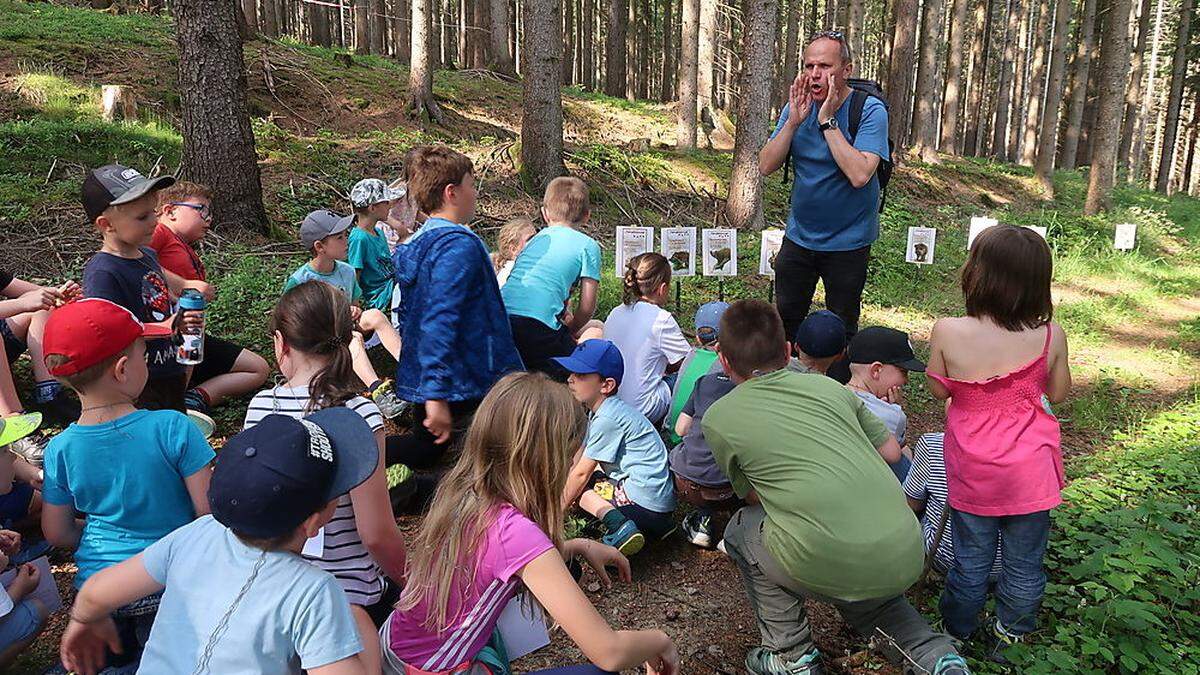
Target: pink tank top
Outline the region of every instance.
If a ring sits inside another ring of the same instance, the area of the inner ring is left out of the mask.
[[[1049,377],[1047,361],[1052,329],[1047,325],[1046,341],[1041,355],[1029,363],[1007,374],[984,381],[962,381],[932,373],[927,374],[948,388],[952,399],[947,415],[944,450],[950,506],[967,513],[983,516],[1021,515],[1051,509],[1062,503],[1060,492],[1065,483],[1062,459],[1059,422],[1041,402]]]

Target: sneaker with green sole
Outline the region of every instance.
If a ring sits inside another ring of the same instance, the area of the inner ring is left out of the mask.
[[[815,647],[797,660],[791,661],[785,660],[777,653],[765,647],[756,647],[747,654],[745,664],[747,671],[753,675],[823,675],[824,671],[821,664],[820,653]]]
[[[618,529],[602,537],[602,543],[618,549],[624,556],[632,556],[639,552],[644,546],[645,538],[633,521],[627,519]]]

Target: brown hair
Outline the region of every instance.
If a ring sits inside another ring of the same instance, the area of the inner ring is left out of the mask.
[[[1047,324],[1054,313],[1051,293],[1052,257],[1048,244],[1042,237],[1031,229],[1009,225],[998,225],[987,229],[976,236],[967,260],[961,271],[961,283],[967,315],[976,318],[987,317],[1006,330],[1015,331],[1034,328]]]
[[[547,186],[544,194],[543,205],[547,219],[552,222],[581,223],[590,213],[589,191],[585,182],[578,178],[569,176],[561,176],[552,180]]]
[[[443,630],[455,617],[448,615],[451,596],[462,593],[475,575],[480,545],[498,507],[506,502],[544,531],[557,548],[562,545],[564,513],[561,499],[572,457],[584,440],[588,418],[565,385],[552,381],[543,374],[520,372],[503,376],[484,398],[471,423],[458,462],[440,482],[428,512],[410,545],[406,568],[408,581],[397,606],[404,611],[427,601],[430,609],[424,623],[433,630]]]
[[[439,209],[443,203],[444,190],[446,186],[461,184],[467,174],[473,173],[473,164],[469,158],[443,145],[421,146],[412,149],[405,157],[408,190],[420,210],[429,214]]]
[[[133,345],[132,343],[126,348],[94,365],[79,372],[71,375],[60,375],[54,377],[59,381],[78,393],[82,392],[102,377],[121,357],[129,355]],[[44,362],[48,369],[52,370],[69,363],[71,359],[66,355],[50,353],[44,355]]]
[[[777,370],[787,365],[786,340],[782,321],[774,306],[759,300],[740,300],[733,303],[724,313],[720,321],[719,332],[720,336],[719,351],[734,371],[742,377],[751,377],[757,371]]]
[[[665,283],[669,284],[672,276],[671,266],[667,259],[659,253],[649,252],[636,256],[628,261],[623,279],[622,302],[626,305],[632,305],[652,292]]]
[[[496,250],[492,254],[493,266],[497,272],[507,263],[515,258],[514,250],[523,235],[530,232],[536,233],[536,228],[530,218],[520,217],[508,221],[499,231],[497,237]]]
[[[189,198],[203,198],[212,201],[214,192],[206,185],[188,181],[179,181],[157,192],[157,210],[161,211],[172,202],[184,201]]]
[[[288,347],[305,354],[323,357],[329,359],[309,383],[309,412],[340,405],[363,392],[364,386],[353,371],[349,345],[352,338],[352,324],[348,300],[338,289],[322,281],[310,280],[291,289],[282,296],[271,314],[270,325],[272,332],[279,331]]]

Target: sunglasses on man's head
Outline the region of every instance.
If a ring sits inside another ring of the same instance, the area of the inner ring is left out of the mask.
[[[831,39],[841,42],[845,42],[845,36],[843,32],[829,30],[831,31],[821,31],[814,34],[809,38],[808,43],[810,44],[816,40],[824,38]]]

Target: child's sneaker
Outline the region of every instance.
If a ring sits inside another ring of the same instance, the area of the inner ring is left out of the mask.
[[[1011,662],[1005,657],[1004,652],[1011,646],[1025,642],[1025,634],[1012,633],[1002,625],[998,618],[993,623],[992,630],[992,641],[993,643],[990,656],[990,660],[996,663],[1007,665],[1011,665]]]
[[[375,383],[370,390],[368,395],[380,410],[384,417],[391,419],[397,418],[413,405],[409,402],[403,401],[396,396],[391,379],[386,379]]]
[[[959,654],[953,653],[942,655],[935,665],[933,675],[970,675],[970,671],[964,659]]]
[[[385,474],[389,495],[394,511],[401,512],[407,507],[416,491],[418,486],[415,473],[405,464],[395,464],[387,467]]]
[[[602,542],[619,550],[623,555],[630,556],[639,552],[644,547],[645,537],[631,520],[626,520],[623,524],[614,531],[602,536]]]
[[[682,522],[684,532],[689,542],[696,546],[707,549],[713,549],[713,534],[712,519],[710,515],[695,511],[685,516]]]
[[[33,437],[25,437],[12,442],[8,446],[8,450],[17,456],[23,459],[31,465],[39,468],[43,466],[45,447],[44,443]]]
[[[773,651],[763,647],[756,647],[747,654],[745,663],[747,671],[753,675],[824,675],[819,652],[815,647],[799,659],[794,661],[786,661]]]

